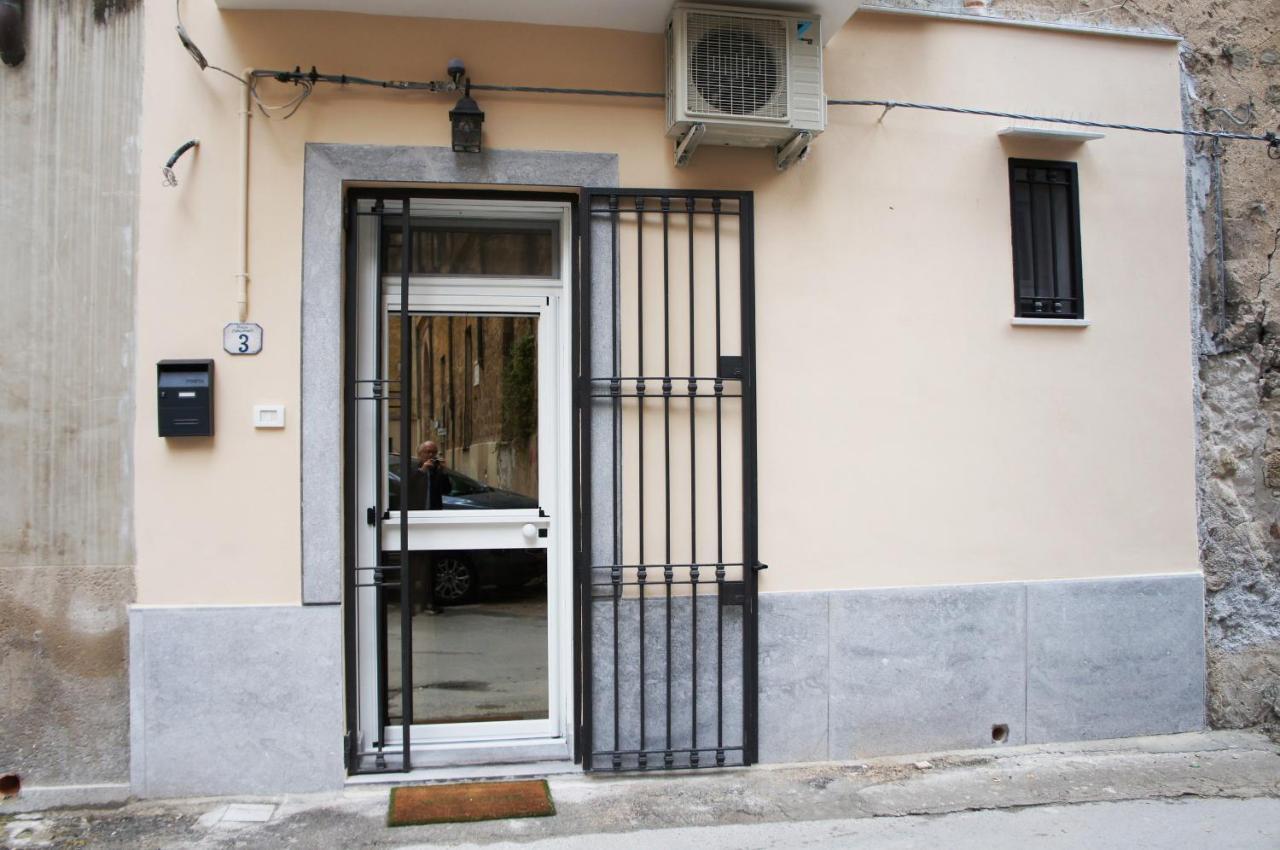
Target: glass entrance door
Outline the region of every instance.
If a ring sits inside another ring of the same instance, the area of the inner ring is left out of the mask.
[[[404,719],[403,648],[412,647],[412,724],[425,727],[419,737],[434,739],[493,734],[526,734],[544,731],[550,717],[548,558],[551,519],[543,507],[544,483],[540,474],[540,313],[415,312],[410,318],[413,392],[408,410],[411,440],[407,448],[398,444],[405,408],[393,399],[388,409],[387,506],[383,545],[385,561],[398,562],[400,529],[395,519],[404,498],[411,513],[408,585],[383,594],[380,615],[384,625],[387,725],[398,726]],[[389,312],[385,337],[389,351],[400,351],[399,317]],[[412,641],[401,641],[401,606],[409,606]],[[400,382],[398,359],[389,357],[391,385]],[[504,730],[478,725],[501,723]],[[408,477],[403,474],[407,453]]]
[[[355,338],[355,470],[357,732],[361,769],[405,768],[413,762],[412,752],[466,747],[471,761],[486,746],[545,745],[538,756],[569,751],[571,574],[567,544],[569,431],[566,271],[569,248],[569,204],[549,202],[458,201],[408,197],[394,200],[357,200]]]

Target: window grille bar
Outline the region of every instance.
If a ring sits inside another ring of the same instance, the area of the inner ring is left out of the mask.
[[[609,198],[611,254],[611,339],[612,373],[616,375],[620,371],[618,322],[619,318],[619,297],[620,279],[618,251],[618,197],[614,195]],[[613,527],[613,547],[615,564],[621,562],[620,495],[621,478],[620,447],[620,398],[615,395],[612,408],[613,443],[612,448],[614,485],[612,489]],[[620,733],[621,718],[620,699],[619,629],[620,625],[621,570],[614,569],[613,574],[613,647],[614,751],[621,749]],[[616,769],[621,766],[621,757],[615,754],[613,764]]]
[[[691,737],[693,749],[690,754],[691,765],[696,766],[698,762],[698,675],[697,655],[698,651],[698,583],[699,575],[697,547],[697,468],[696,409],[697,381],[691,377],[688,381],[688,393],[690,400],[689,423],[690,449],[690,560],[693,565],[690,569],[691,601],[690,608],[691,630]],[[696,323],[695,233],[694,198],[686,198],[688,241],[688,319],[689,371],[691,375],[697,374],[695,335]]]
[[[644,570],[649,567],[656,566],[670,567],[674,569],[686,569],[690,568],[742,566],[742,562],[717,561],[713,562],[706,561],[695,563],[678,563],[664,564],[642,563],[627,564],[623,563],[591,565],[590,569],[596,570],[611,569],[615,568]]]
[[[679,754],[683,755],[695,752],[712,752],[721,748],[707,747],[701,747],[691,748],[672,748],[669,752],[673,754]],[[659,752],[666,753],[665,749],[660,751],[637,749],[619,751],[615,754],[626,756],[633,755],[655,754]],[[731,746],[722,748],[727,752],[740,751],[744,748],[740,746]],[[614,755],[615,753],[611,751],[609,752],[600,752],[594,754],[596,755]]]
[[[738,381],[742,380],[736,377],[700,376],[688,376],[666,375],[664,376],[624,376],[594,377],[587,379],[591,382],[598,383],[658,381],[668,379],[674,382],[708,382],[717,380]]]
[[[671,703],[672,681],[672,585],[673,573],[670,564],[672,559],[671,508],[670,396],[672,383],[669,377],[664,377],[662,382],[664,417],[665,555],[664,575],[665,587],[665,620],[666,640],[664,653],[666,664],[665,715],[666,747],[663,757],[664,767],[670,767],[672,763],[672,707]],[[664,195],[661,200],[663,239],[663,272],[664,376],[670,376],[670,257],[669,228],[670,198]]]
[[[384,433],[384,417],[390,407],[390,395],[400,391],[400,382],[388,380],[384,353],[385,339],[385,288],[383,279],[385,254],[381,246],[383,240],[381,220],[379,218],[375,246],[375,296],[373,310],[376,317],[374,373],[376,377],[371,384],[371,393],[386,400],[378,402],[375,411],[373,458],[375,505],[374,517],[375,563],[386,569],[382,530],[384,520],[383,487],[386,466],[384,459],[386,441]],[[389,679],[386,616],[386,594],[378,588],[375,592],[375,651],[377,660],[375,674],[377,717],[377,744],[382,748],[389,719],[388,683]],[[395,568],[401,580],[396,586],[402,600],[406,592],[398,589],[408,582],[398,564]],[[374,210],[381,212],[385,205],[380,198],[374,205]]]
[[[643,751],[647,747],[646,724],[646,612],[645,588],[647,577],[645,562],[645,462],[644,458],[645,380],[641,377],[637,382],[638,476],[638,542],[639,564],[637,574],[638,595],[639,691],[638,717],[640,746]],[[637,243],[637,371],[644,375],[644,213],[645,199],[638,195],[635,199]],[[647,755],[639,755],[639,767],[647,767]]]
[[[589,398],[647,398],[655,396],[642,392],[623,392],[619,390],[606,393],[590,393]],[[741,393],[717,393],[713,392],[696,392],[693,397],[705,398],[715,396],[722,399],[741,398]],[[689,397],[688,394],[682,393],[678,394],[674,393],[671,386],[666,386],[663,395],[664,402],[669,402],[673,396],[677,400]],[[679,379],[672,379],[668,383],[672,383]],[[1053,300],[1051,299],[1039,299],[1043,300]]]
[[[715,577],[718,585],[724,584],[725,572],[723,545],[722,403],[723,383],[718,374],[714,384],[716,428],[716,493],[717,515],[717,547]],[[712,204],[713,213],[714,280],[715,298],[715,357],[718,365],[721,354],[721,281],[720,222],[721,202],[719,198],[714,198]],[[723,606],[717,605],[716,639],[717,643],[717,736],[716,765],[723,765],[725,758],[724,740],[723,679]]]

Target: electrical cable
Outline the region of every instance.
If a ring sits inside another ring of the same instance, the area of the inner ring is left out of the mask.
[[[294,82],[302,88],[297,95],[285,103],[276,105],[265,104],[257,90],[258,81],[264,77],[255,73],[251,75],[248,83],[250,95],[256,105],[265,117],[272,118],[274,112],[286,112],[281,116],[281,120],[286,120],[296,113],[303,103],[311,94],[314,88],[314,83],[308,80]]]
[[[177,178],[173,170],[173,168],[181,157],[188,151],[199,146],[199,141],[193,138],[177,148],[162,168],[163,181],[163,185],[167,187],[176,187],[178,184]]]
[[[828,98],[828,106],[864,106],[881,107],[887,111],[896,108],[913,109],[987,117],[991,117],[1156,134],[1261,142],[1268,144],[1268,155],[1274,159],[1280,159],[1280,136],[1273,132],[1260,134],[1157,127],[1127,123],[1097,121],[893,100]],[[255,75],[272,77],[281,82],[299,82],[306,80],[315,83],[359,84],[389,88],[435,91],[452,90],[442,87],[449,85],[436,82],[417,83],[401,81],[389,81],[319,73],[313,68],[311,72],[256,70]],[[473,90],[482,91],[654,99],[665,98],[663,92],[531,86],[520,86],[472,83]]]
[[[178,23],[176,29],[181,42],[198,65],[202,71],[207,68],[225,74],[243,85],[249,84],[238,75],[224,68],[209,63],[200,50],[188,34],[183,24],[181,14],[181,0],[175,0],[175,11]]]
[[[175,0],[178,13],[178,33],[182,42],[202,69],[208,67],[222,72],[249,87],[252,98],[264,115],[271,117],[273,112],[284,112],[283,119],[291,117],[311,94],[316,84],[357,85],[407,91],[452,92],[458,89],[456,81],[416,81],[386,80],[341,74],[319,73],[314,65],[308,73],[297,67],[292,71],[256,69],[247,80],[216,66],[210,65],[186,32],[180,17],[180,0]],[[912,109],[986,117],[993,117],[1103,129],[1205,138],[1263,142],[1267,144],[1269,158],[1280,160],[1280,136],[1273,132],[1260,134],[1156,127],[1126,123],[1098,121],[894,100],[827,98],[827,106],[857,106],[880,107],[887,112],[895,108]],[[471,87],[479,91],[651,99],[665,98],[665,92],[538,86],[523,86],[475,83]],[[282,83],[292,83],[302,87],[302,91],[285,104],[265,105],[257,91],[257,81],[268,77]]]
[[[635,98],[664,98],[665,94],[661,92],[652,92],[617,90],[609,90],[578,88],[568,88],[483,84],[473,83],[471,87],[475,90],[484,91],[524,93],[559,94],[591,96],[605,96]]]
[[[887,111],[896,108],[914,109],[988,117],[995,117],[1017,120],[1036,121],[1102,129],[1110,129],[1158,134],[1265,142],[1280,153],[1280,138],[1275,133],[1251,134],[1221,131],[1164,128],[1122,123],[1106,122],[1018,113],[891,100],[847,99],[827,99],[828,106],[867,106],[882,107]]]
[[[457,81],[404,81],[319,73],[314,65],[309,72],[302,72],[300,66],[291,71],[258,69],[251,72],[248,79],[209,63],[186,31],[181,18],[181,0],[175,0],[178,37],[201,69],[210,68],[231,77],[247,87],[254,102],[266,117],[273,117],[272,113],[283,112],[282,120],[291,117],[311,95],[316,84],[357,85],[407,91],[450,92],[458,90]],[[1280,161],[1280,137],[1274,132],[1259,134],[1155,127],[1125,123],[1097,121],[893,100],[827,98],[827,106],[859,106],[882,107],[886,113],[894,108],[914,109],[947,113],[1030,121],[1103,129],[1205,138],[1219,140],[1259,141],[1267,144],[1269,158]],[[537,86],[520,86],[476,83],[470,86],[478,91],[654,99],[665,98],[664,92]],[[282,83],[292,83],[301,87],[301,91],[286,103],[275,105],[265,104],[257,91],[258,80],[268,77]],[[1237,124],[1245,123],[1226,110],[1211,106],[1205,112],[1222,111]]]
[[[186,30],[181,17],[181,0],[175,0],[175,13],[178,21],[176,29],[181,42],[201,70],[210,69],[217,71],[235,80],[249,89],[251,98],[265,117],[275,117],[272,113],[283,112],[282,120],[292,117],[312,92],[315,81],[307,80],[294,80],[295,84],[300,86],[301,90],[296,96],[285,103],[276,105],[265,103],[257,90],[257,78],[266,75],[255,75],[248,79],[219,66],[210,64],[199,48]]]
[[[451,81],[414,81],[380,80],[343,74],[327,74],[318,72],[314,65],[309,72],[304,72],[297,66],[293,71],[255,70],[252,75],[256,78],[271,78],[282,83],[309,84],[313,86],[319,82],[341,85],[358,85],[405,91],[450,92],[459,90],[458,85]]]

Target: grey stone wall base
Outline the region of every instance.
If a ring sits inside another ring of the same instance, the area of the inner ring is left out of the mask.
[[[829,746],[831,759],[990,745],[992,725],[1008,724],[1013,744],[1025,742],[1023,713],[1026,686],[1024,587],[1000,584],[879,590],[830,594],[830,695]]]
[[[342,625],[339,606],[247,606],[161,607],[135,606],[130,609],[131,781],[135,795],[142,797],[301,792],[341,789],[345,776],[342,747],[345,724],[343,704]]]
[[[814,761],[1001,745],[991,739],[993,726],[1008,726],[1007,744],[1038,743],[1184,732],[1205,727],[1205,673],[1202,575],[1182,575],[830,592],[763,594],[760,601],[760,759],[764,762]]]
[[[304,230],[303,234],[301,451],[302,455],[302,599],[305,604],[332,604],[341,601],[343,508],[341,470],[342,445],[343,319],[343,206],[345,186],[357,183],[478,184],[553,187],[618,186],[618,157],[613,154],[548,151],[490,150],[480,154],[455,154],[450,148],[325,144],[307,144],[304,165]]]
[[[596,600],[592,609],[593,747],[596,751],[659,749],[668,746],[675,749],[715,747],[720,744],[738,749],[725,753],[725,765],[742,763],[743,723],[742,606],[725,606],[723,620],[718,619],[719,603],[714,595],[699,597],[697,607],[696,669],[692,603],[690,597],[675,597],[668,602],[659,589],[644,601],[645,626],[642,638],[640,627],[640,602],[636,597],[617,600],[617,652],[614,656],[614,605],[612,599]],[[636,755],[623,757],[623,768],[638,767]],[[593,763],[600,768],[610,768],[610,757],[597,757]],[[700,753],[700,763],[714,762],[715,753]],[[645,703],[643,737],[641,733],[641,694]],[[615,669],[618,707],[615,740]],[[667,639],[668,615],[671,623],[670,644]],[[640,648],[644,647],[643,676]]]
[[[1199,730],[1205,724],[1204,585],[1199,576],[1080,582],[1046,582],[1027,585],[1027,736],[1030,743],[1083,739],[1095,739]]]
[[[127,801],[131,795],[131,786],[125,782],[113,784],[38,786],[33,787],[24,785],[20,794],[16,797],[0,801],[0,815],[40,811],[58,808],[111,805]]]

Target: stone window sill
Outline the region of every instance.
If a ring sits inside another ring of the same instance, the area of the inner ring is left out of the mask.
[[[1084,328],[1089,326],[1092,322],[1087,319],[1063,319],[1041,318],[1029,318],[1015,317],[1010,320],[1011,325],[1017,327],[1049,327],[1072,328]]]

